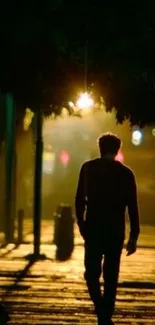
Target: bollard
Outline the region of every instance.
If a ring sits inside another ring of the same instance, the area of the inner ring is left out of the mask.
[[[18,211],[18,244],[21,244],[23,241],[23,230],[24,216],[24,211],[25,210],[21,209],[19,210]]]
[[[54,230],[54,243],[57,247],[56,252],[56,259],[59,260],[64,261],[70,258],[74,248],[74,219],[72,215],[72,207],[66,204],[62,204],[57,208],[57,213],[55,217]]]

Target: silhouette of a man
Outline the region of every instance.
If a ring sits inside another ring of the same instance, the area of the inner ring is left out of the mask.
[[[115,134],[107,133],[100,137],[98,141],[101,157],[93,160],[88,161],[83,164],[80,172],[75,202],[76,213],[79,229],[85,243],[85,256],[84,260],[85,268],[85,278],[88,288],[90,296],[94,304],[96,313],[98,318],[98,324],[110,325],[114,324],[111,319],[114,311],[120,263],[121,254],[125,237],[125,211],[127,206],[130,223],[130,236],[127,245],[127,255],[133,254],[136,250],[137,241],[140,231],[136,181],[132,170],[123,164],[115,160],[115,158],[121,146],[121,141]],[[104,294],[102,295],[99,282],[101,274],[103,272],[104,286]],[[104,263],[101,263],[104,255]]]

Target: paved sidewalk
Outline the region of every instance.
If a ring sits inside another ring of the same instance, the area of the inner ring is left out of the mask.
[[[45,253],[47,257],[46,260],[30,263],[23,257],[33,251],[32,244],[23,244],[16,248],[15,245],[11,244],[0,250],[1,261],[0,274],[0,296],[5,304],[9,307],[11,315],[10,325],[44,325],[87,324],[96,324],[96,320],[93,312],[93,306],[89,299],[86,287],[83,278],[83,247],[77,232],[76,233],[76,244],[71,260],[64,262],[57,262],[55,259],[55,246],[48,243],[41,245],[41,253]],[[135,255],[127,257],[124,250],[123,251],[115,315],[114,319],[118,325],[144,325],[155,324],[155,249],[149,248],[139,248]],[[42,236],[43,242],[47,242],[51,235],[51,227],[48,223],[43,225],[43,232]]]

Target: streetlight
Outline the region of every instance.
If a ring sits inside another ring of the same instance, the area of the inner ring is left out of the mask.
[[[91,97],[86,91],[85,93],[81,94],[79,98],[76,103],[76,107],[81,110],[85,111],[85,112],[90,110],[94,104],[94,100]]]
[[[139,130],[134,130],[132,134],[132,143],[136,146],[140,145],[141,144],[143,135],[141,131]]]

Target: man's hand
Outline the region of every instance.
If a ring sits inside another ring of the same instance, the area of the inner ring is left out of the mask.
[[[130,238],[127,244],[126,250],[127,252],[127,256],[129,256],[136,252],[137,246],[137,240],[131,238],[131,240]]]

